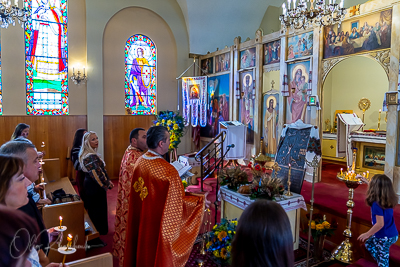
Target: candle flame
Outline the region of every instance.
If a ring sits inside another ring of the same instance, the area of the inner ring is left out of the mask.
[[[68,234],[67,239],[68,242],[72,241],[73,237],[71,234]]]
[[[59,219],[62,220],[64,218],[61,216],[59,216]]]
[[[291,164],[288,164],[289,167],[291,167]]]

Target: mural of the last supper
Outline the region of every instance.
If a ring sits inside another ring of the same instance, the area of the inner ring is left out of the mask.
[[[358,17],[353,20],[348,20],[342,23],[339,29],[337,24],[330,27],[326,27],[324,33],[324,59],[339,56],[348,55],[365,51],[380,49],[390,48],[391,39],[392,9],[382,11],[374,14],[362,17]]]

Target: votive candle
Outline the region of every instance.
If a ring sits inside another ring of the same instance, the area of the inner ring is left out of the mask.
[[[63,220],[62,216],[59,216],[60,224],[59,228],[61,229],[62,227],[62,218]]]

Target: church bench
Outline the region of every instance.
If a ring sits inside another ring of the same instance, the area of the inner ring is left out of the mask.
[[[42,214],[44,223],[46,228],[59,227],[60,223],[59,216],[63,216],[62,225],[67,227],[67,230],[63,234],[61,246],[66,246],[67,242],[67,235],[70,234],[73,236],[73,246],[77,247],[77,251],[73,254],[66,256],[70,260],[75,260],[80,259],[86,257],[85,244],[86,242],[84,224],[84,206],[82,201],[78,201],[74,202],[70,202],[51,205],[46,205],[42,210]],[[48,255],[50,262],[61,262],[64,256],[58,252],[59,243],[54,242],[50,244],[50,250]]]
[[[54,191],[61,188],[65,191],[66,194],[77,194],[68,177],[64,177],[54,182],[51,182],[46,185],[46,190],[47,194],[49,194]],[[88,241],[96,238],[99,237],[99,234],[91,220],[86,210],[84,208],[83,210],[84,218],[84,222],[87,222],[91,230],[89,234],[86,236]],[[82,202],[83,205],[83,201],[78,201]]]
[[[98,255],[95,256],[82,259],[66,263],[71,267],[112,267],[113,265],[113,259],[111,254],[109,253],[106,253]]]

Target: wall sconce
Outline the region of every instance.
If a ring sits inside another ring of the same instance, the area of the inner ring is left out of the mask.
[[[78,68],[77,74],[76,72],[76,75],[73,67],[73,73],[71,77],[71,79],[76,85],[85,84],[87,80],[87,76],[85,74],[85,68],[83,68],[83,75],[81,75],[81,73]]]

